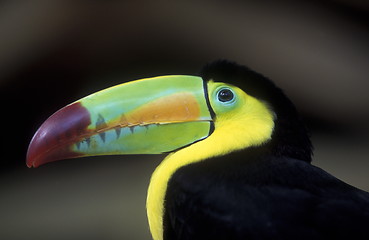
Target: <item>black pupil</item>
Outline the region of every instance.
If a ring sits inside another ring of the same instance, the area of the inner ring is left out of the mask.
[[[228,89],[221,89],[223,90],[219,91],[218,95],[218,99],[222,102],[226,102],[231,101],[234,97],[234,95],[232,91]]]

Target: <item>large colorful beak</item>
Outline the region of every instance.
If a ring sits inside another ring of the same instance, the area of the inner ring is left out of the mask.
[[[35,134],[29,146],[27,156],[27,167],[36,167],[45,163],[63,159],[99,155],[134,154],[156,154],[166,152],[170,152],[205,138],[211,134],[213,121],[210,107],[208,103],[206,85],[201,77],[187,76],[165,76],[134,81],[112,87],[85,97],[59,110],[44,122]]]

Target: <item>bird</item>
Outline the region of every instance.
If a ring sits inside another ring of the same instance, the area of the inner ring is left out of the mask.
[[[131,81],[99,91],[65,106],[47,119],[36,132],[30,143],[27,154],[27,167],[35,167],[58,160],[100,155],[147,154],[167,154],[152,174],[148,189],[146,205],[150,232],[154,240],[191,240],[288,239],[369,239],[369,193],[349,185],[311,163],[313,151],[309,130],[292,102],[282,90],[266,77],[242,65],[228,60],[218,60],[205,65],[198,75],[168,75]]]

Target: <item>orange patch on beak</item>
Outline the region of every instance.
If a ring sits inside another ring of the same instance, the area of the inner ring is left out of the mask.
[[[183,122],[199,120],[200,114],[200,109],[199,104],[194,96],[190,93],[182,92],[159,98],[159,99],[150,102],[131,112],[127,114],[122,115],[119,121],[108,125],[123,127],[140,125],[157,124],[166,123]]]

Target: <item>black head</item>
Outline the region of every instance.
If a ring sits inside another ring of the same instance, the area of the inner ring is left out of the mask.
[[[293,104],[283,92],[280,88],[276,87],[274,83],[264,76],[236,63],[223,60],[219,60],[205,66],[200,74],[204,80],[212,80],[216,82],[224,82],[239,87],[248,94],[267,103],[276,115],[275,126],[271,140],[263,147],[271,151],[273,155],[289,157],[311,162],[312,146],[308,132],[306,127]]]

